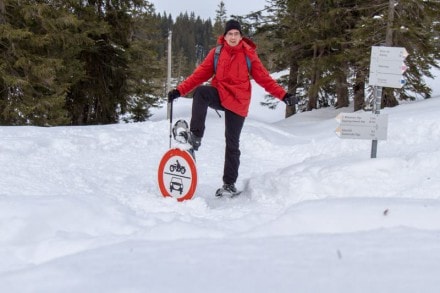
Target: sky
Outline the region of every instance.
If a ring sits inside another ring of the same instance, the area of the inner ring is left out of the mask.
[[[221,1],[219,0],[183,0],[185,1],[177,0],[150,0],[154,5],[157,13],[162,13],[165,11],[171,14],[174,19],[181,13],[186,11],[189,13],[194,12],[196,16],[199,16],[203,19],[211,18],[212,20],[215,18],[216,12]],[[227,16],[234,15],[244,15],[254,11],[262,10],[266,4],[266,0],[224,0]]]
[[[196,153],[197,184],[193,198],[178,203],[178,190],[170,190],[172,197],[163,197],[158,186],[159,164],[169,151],[169,121],[164,107],[155,110],[151,120],[141,123],[64,127],[0,127],[0,292],[15,293],[91,293],[198,292],[283,293],[301,292],[349,293],[438,293],[440,286],[440,88],[439,71],[435,71],[436,80],[427,80],[434,90],[431,99],[403,103],[397,107],[382,109],[381,115],[388,115],[388,139],[379,141],[377,159],[370,159],[371,141],[363,139],[341,139],[334,133],[339,124],[335,119],[340,112],[353,113],[353,106],[340,109],[326,108],[298,114],[284,120],[285,105],[280,103],[274,111],[261,106],[266,92],[253,82],[251,115],[246,119],[241,136],[241,164],[237,187],[244,192],[234,198],[215,198],[215,191],[221,184],[224,148],[224,117],[219,118],[213,110],[209,111],[202,145]],[[190,118],[191,99],[179,98],[174,103],[174,121]],[[173,142],[173,149],[187,147]]]

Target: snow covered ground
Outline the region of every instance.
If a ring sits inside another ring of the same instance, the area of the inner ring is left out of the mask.
[[[0,292],[328,292],[438,292],[440,285],[440,91],[438,79],[429,81],[434,89],[433,98],[383,110],[389,117],[388,140],[379,142],[377,159],[370,159],[371,140],[342,140],[335,135],[337,113],[351,110],[326,109],[305,113],[283,120],[284,106],[272,111],[257,105],[265,94],[260,87],[254,86],[254,101],[243,131],[241,142],[242,156],[238,186],[245,191],[235,199],[217,199],[212,195],[221,184],[223,157],[223,120],[213,111],[209,112],[206,135],[197,156],[199,182],[194,199],[180,203],[161,196],[157,184],[157,165],[168,148],[169,123],[162,108],[149,122],[103,126],[42,128],[34,127],[0,127]],[[175,118],[189,118],[191,100],[181,98],[175,105]]]

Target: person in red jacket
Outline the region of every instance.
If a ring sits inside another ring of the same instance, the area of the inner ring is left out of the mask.
[[[206,116],[208,107],[225,112],[225,136],[226,144],[223,177],[223,187],[215,194],[219,196],[225,193],[232,195],[238,193],[235,184],[237,179],[240,162],[240,154],[239,144],[241,132],[249,109],[251,98],[251,87],[250,76],[271,95],[283,101],[290,107],[298,102],[295,96],[286,92],[269,74],[260,60],[256,52],[256,45],[249,39],[243,36],[240,23],[235,20],[226,21],[224,35],[219,37],[218,42],[222,47],[216,63],[214,59],[216,48],[212,48],[204,60],[189,77],[168,93],[169,103],[181,96],[185,96],[194,89],[190,127],[190,136],[188,140],[195,151],[199,149],[204,132]],[[200,85],[211,79],[211,85]]]

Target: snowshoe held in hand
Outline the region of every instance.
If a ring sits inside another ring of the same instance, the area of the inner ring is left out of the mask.
[[[201,144],[201,137],[198,137],[191,132],[190,132],[188,124],[185,120],[181,119],[176,122],[172,130],[173,137],[175,141],[181,144],[189,144],[193,150],[198,150]]]
[[[172,129],[172,132],[174,140],[179,143],[184,144],[188,143],[189,132],[189,128],[188,124],[185,120],[181,119],[182,120],[178,120],[174,125]]]

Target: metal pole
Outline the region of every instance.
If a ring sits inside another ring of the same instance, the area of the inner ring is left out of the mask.
[[[172,132],[173,124],[172,126],[173,120],[172,122],[173,116],[173,101],[169,101],[168,103],[169,113],[170,126],[169,133],[169,148],[171,148],[172,142]]]
[[[393,30],[395,7],[396,0],[389,0],[388,15],[387,25],[386,32],[386,36],[385,45],[389,47],[393,47]],[[375,98],[375,104],[374,110],[373,108],[375,114],[379,114],[380,113],[382,94],[382,87],[378,86],[374,86]],[[371,158],[376,158],[377,152],[377,145],[378,141],[376,140],[372,140]]]
[[[172,54],[172,32],[170,29],[168,36],[168,45],[167,72],[167,82],[166,93],[168,93],[171,89],[171,74]],[[167,110],[167,117],[169,120],[170,116],[170,103],[168,103]]]
[[[382,87],[378,86],[374,86],[374,90],[375,102],[373,106],[373,110],[374,114],[380,114],[381,103],[382,93]],[[377,154],[377,146],[378,142],[377,140],[373,140],[372,143],[371,154],[371,158],[376,158]]]

